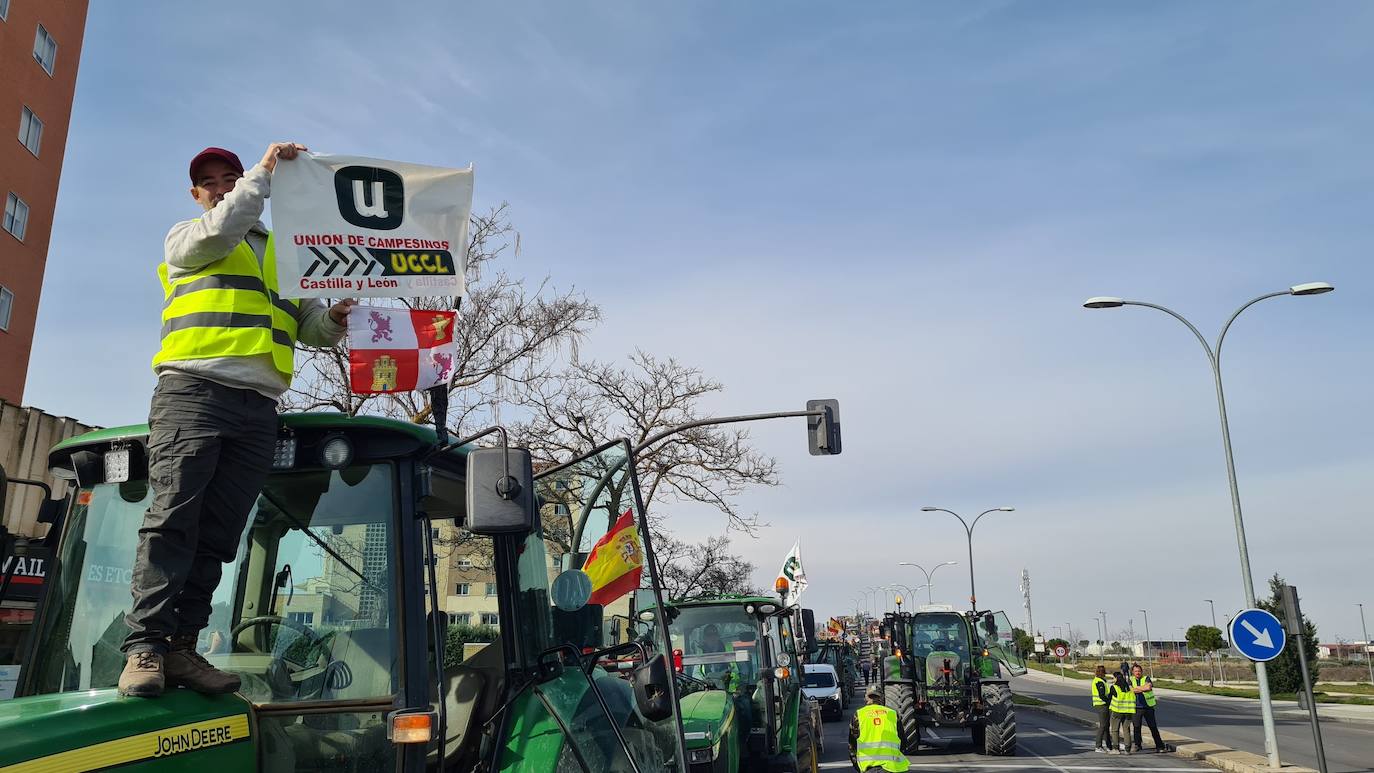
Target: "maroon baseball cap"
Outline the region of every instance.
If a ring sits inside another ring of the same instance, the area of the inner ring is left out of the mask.
[[[242,175],[244,171],[244,167],[238,156],[229,150],[217,147],[207,147],[196,155],[190,162],[189,171],[192,184],[196,184],[196,171],[199,165],[208,160],[220,160],[226,163],[238,173]]]

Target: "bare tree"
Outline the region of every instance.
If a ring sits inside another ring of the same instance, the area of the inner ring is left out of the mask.
[[[450,389],[449,426],[455,434],[498,416],[500,408],[520,386],[549,376],[564,350],[575,356],[577,345],[600,319],[600,310],[580,292],[555,290],[547,277],[532,288],[495,264],[509,252],[518,254],[519,237],[509,219],[506,203],[485,213],[472,215],[465,267],[467,287],[455,332],[458,351]],[[284,398],[286,408],[302,411],[332,409],[350,415],[377,414],[414,422],[426,422],[431,414],[426,394],[417,392],[370,395],[352,394],[347,346],[330,349],[303,347],[296,382]],[[397,300],[368,299],[369,305],[394,305],[417,309],[455,309],[460,299],[449,296]]]
[[[675,601],[681,601],[726,594],[758,594],[758,589],[750,582],[754,565],[729,551],[730,539],[725,536],[709,537],[704,543],[692,544],[667,535],[655,539],[656,557],[662,566],[661,579],[666,597]]]
[[[538,462],[553,464],[623,436],[636,446],[663,429],[705,418],[699,406],[703,397],[722,391],[722,384],[671,358],[663,360],[636,350],[626,368],[607,363],[576,361],[553,376],[526,381],[518,398],[531,417],[512,428],[520,443],[529,447]],[[658,443],[636,456],[646,516],[658,532],[664,526],[657,504],[664,501],[694,502],[711,506],[727,517],[726,527],[753,535],[761,524],[755,514],[741,513],[734,499],[750,485],[778,485],[775,459],[755,451],[748,443],[748,430],[709,426],[688,430]]]

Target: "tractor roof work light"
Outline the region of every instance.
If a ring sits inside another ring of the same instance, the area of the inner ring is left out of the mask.
[[[339,433],[328,435],[321,443],[319,451],[319,460],[322,466],[334,470],[338,470],[348,466],[351,462],[353,457],[353,448],[347,437]]]

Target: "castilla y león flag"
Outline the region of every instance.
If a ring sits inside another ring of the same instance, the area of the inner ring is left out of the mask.
[[[425,389],[446,383],[454,372],[456,353],[454,334],[456,311],[354,306],[348,316],[348,341],[350,352],[351,392],[367,394]]]
[[[588,603],[604,606],[637,589],[640,583],[642,571],[642,554],[639,537],[632,510],[627,510],[615,523],[611,529],[594,545],[582,568],[591,578],[593,591]]]

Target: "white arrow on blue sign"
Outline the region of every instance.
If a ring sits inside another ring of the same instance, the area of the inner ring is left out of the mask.
[[[1286,641],[1286,634],[1280,622],[1273,614],[1261,609],[1252,608],[1241,611],[1232,621],[1229,632],[1231,643],[1241,654],[1252,661],[1263,662],[1275,659],[1284,648]]]

